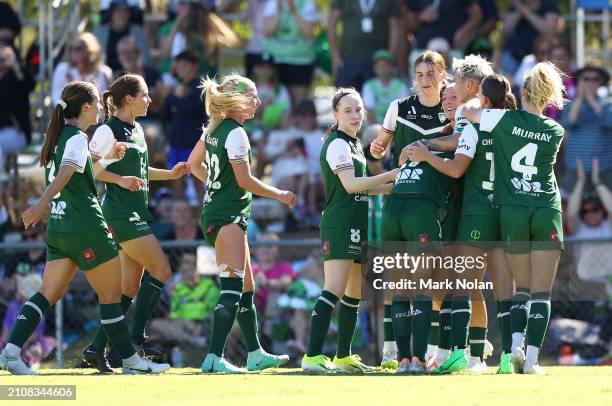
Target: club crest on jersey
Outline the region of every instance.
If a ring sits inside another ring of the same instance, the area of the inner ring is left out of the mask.
[[[322,247],[324,256],[328,256],[330,253],[330,245],[329,241],[325,241]]]
[[[439,112],[438,114],[438,118],[440,122],[441,123],[442,123],[446,120],[446,116],[444,112]]]
[[[96,260],[96,258],[95,251],[91,248],[85,248],[87,249],[83,250],[83,255],[87,263],[90,263]]]

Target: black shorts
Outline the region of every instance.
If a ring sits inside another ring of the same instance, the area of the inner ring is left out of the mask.
[[[302,65],[298,65],[279,63],[277,67],[279,74],[279,81],[283,84],[287,86],[295,85],[308,86],[312,84],[314,69],[314,64]]]

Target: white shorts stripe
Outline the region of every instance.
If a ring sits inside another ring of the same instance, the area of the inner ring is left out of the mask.
[[[124,317],[122,314],[121,316],[111,319],[101,319],[101,324],[112,324],[120,321],[124,319]]]
[[[43,314],[41,310],[35,303],[28,301],[23,305],[28,305],[34,308],[38,313],[41,319],[43,318]]]
[[[242,292],[230,290],[222,290],[221,289],[220,294],[231,294],[241,296]]]
[[[357,308],[359,307],[359,304],[356,304],[358,305],[348,303],[341,299],[341,303],[345,305],[350,307]]]
[[[333,303],[324,297],[322,296],[320,296],[319,299],[320,300],[326,303],[333,308],[334,307],[335,307],[334,303]]]

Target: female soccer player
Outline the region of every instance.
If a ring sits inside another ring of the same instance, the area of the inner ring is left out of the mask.
[[[158,169],[149,166],[147,146],[142,128],[136,119],[145,116],[151,100],[143,77],[128,73],[115,80],[104,94],[102,102],[107,121],[96,130],[89,145],[93,158],[99,158],[117,142],[125,143],[127,150],[123,159],[110,165],[96,177],[106,183],[106,192],[102,205],[103,214],[109,225],[114,238],[120,245],[122,284],[121,308],[126,315],[134,297],[138,291],[131,331],[132,342],[140,354],[157,359],[161,355],[157,350],[146,345],[145,324],[154,310],[164,286],[171,274],[170,265],[157,239],[153,234],[149,225],[153,218],[148,209],[148,181],[177,179],[190,171],[187,163],[177,163],[172,170]],[[104,329],[99,327],[92,341],[82,354],[84,363],[103,372],[112,372],[106,359],[105,350],[108,341]],[[145,267],[149,274],[141,281]]]
[[[220,84],[207,77],[202,83],[206,111],[210,119],[201,138],[192,151],[188,161],[195,176],[207,183],[201,218],[201,225],[206,241],[215,248],[217,268],[220,274],[221,294],[215,307],[211,340],[208,353],[202,365],[202,371],[206,373],[242,373],[246,371],[231,364],[223,356],[226,339],[236,318],[244,336],[248,352],[247,367],[248,371],[257,371],[281,365],[289,359],[286,355],[277,356],[269,354],[262,349],[257,336],[257,318],[253,301],[254,283],[246,234],[247,224],[251,206],[252,194],[275,199],[291,208],[297,203],[297,196],[291,192],[281,190],[265,184],[251,175],[250,166],[252,155],[248,137],[242,126],[245,121],[254,117],[255,112],[260,103],[255,85],[252,81],[236,74],[225,76]]]
[[[333,373],[337,370],[352,373],[362,373],[372,370],[360,361],[360,357],[351,353],[351,345],[355,330],[361,293],[361,240],[367,238],[368,212],[368,194],[387,193],[399,169],[392,170],[372,177],[366,177],[366,162],[361,142],[357,136],[366,117],[362,99],[354,88],[338,88],[332,99],[333,114],[336,122],[325,139],[320,155],[320,159],[326,195],[326,200],[320,224],[320,229],[324,258],[324,288],[312,311],[310,334],[307,351],[302,360],[301,366],[304,371],[319,373]],[[321,353],[328,330],[333,310],[339,299],[337,351],[333,361]]]
[[[446,83],[446,63],[441,55],[432,51],[426,51],[417,58],[414,64],[416,95],[394,101],[389,107],[379,137],[371,143],[370,151],[374,157],[382,157],[392,140],[393,163],[398,166],[400,153],[405,146],[424,138],[434,138],[440,136],[449,122],[441,106],[441,92]],[[418,352],[420,352],[422,338],[426,349],[429,333],[429,324],[425,333],[421,319],[427,319],[427,323],[431,323],[431,298],[425,306],[429,306],[429,311],[413,323],[420,326],[413,331],[409,300],[396,300],[390,305],[387,297],[385,308],[385,320],[392,320],[393,330],[397,344],[397,348],[385,338],[385,346],[383,350],[383,365],[389,362],[395,351],[399,349],[400,366],[399,373],[407,372],[412,360],[415,360],[414,372],[419,372],[418,360],[411,357],[410,343],[411,331],[419,338]],[[400,206],[409,206],[408,201],[392,193],[383,206],[383,224],[391,224],[385,217],[385,213],[394,218],[399,214],[392,211],[398,211]],[[388,234],[386,239],[383,232],[383,241],[410,241],[415,236],[402,233],[396,235]],[[415,230],[417,236],[433,233],[432,229]],[[417,178],[413,184],[422,185],[423,181]],[[437,222],[438,212],[429,220]],[[431,228],[436,224],[422,225]],[[440,238],[437,233],[433,242]],[[391,205],[395,208],[390,212]],[[424,191],[418,191],[419,196]],[[406,168],[407,172],[413,168]],[[438,182],[434,178],[431,182]]]
[[[492,203],[492,195],[494,182],[493,159],[493,140],[489,133],[478,131],[478,125],[467,124],[462,127],[462,131],[453,159],[442,159],[429,151],[423,143],[407,148],[407,154],[410,159],[427,162],[436,169],[449,176],[457,178],[465,175],[465,183],[458,241],[471,244],[458,246],[458,255],[471,258],[486,257],[500,314],[509,313],[512,294],[512,278],[504,252],[494,245],[488,247],[484,244],[500,241],[499,222],[499,210]],[[477,290],[468,292],[455,290],[452,308],[452,343],[454,350],[448,359],[435,372],[443,374],[465,371],[468,367],[465,350],[468,342],[468,327],[471,315],[470,300],[480,303],[484,300]],[[503,76],[494,74],[483,78],[478,95],[478,105],[488,109],[516,109],[516,103],[508,81]],[[510,360],[510,325],[508,317],[501,317],[499,321],[504,353],[497,373],[512,373],[513,369]],[[467,280],[482,279],[485,268],[475,268],[457,276]]]
[[[490,132],[494,142],[496,180],[494,190],[494,203],[500,206],[500,226],[502,240],[507,241],[506,250],[517,290],[510,311],[512,330],[511,361],[516,371],[528,374],[546,374],[538,362],[538,356],[550,318],[550,294],[558,265],[563,238],[560,195],[553,168],[565,130],[555,121],[542,115],[544,108],[549,104],[561,109],[564,103],[562,74],[551,62],[539,63],[527,73],[520,91],[522,110],[466,108],[464,114],[467,119],[480,125],[480,131]],[[525,333],[528,337],[526,355],[524,349]]]
[[[117,248],[105,221],[97,198],[95,182],[95,172],[101,171],[105,161],[125,152],[125,145],[113,143],[107,150],[101,165],[92,163],[84,131],[90,126],[96,124],[100,106],[98,91],[92,83],[74,81],[65,86],[48,127],[41,152],[40,162],[45,168],[47,188],[37,203],[22,214],[25,229],[40,221],[50,203],[51,211],[46,232],[47,260],[44,272],[42,289],[25,302],[5,349],[0,355],[0,369],[6,369],[15,374],[33,374],[20,357],[21,347],[36,328],[45,312],[63,296],[78,267],[82,269],[99,298],[101,323],[112,344],[123,360],[123,372],[128,374],[159,373],[169,369],[169,364],[157,364],[136,354],[129,337],[129,330],[119,304],[121,291],[121,271]]]

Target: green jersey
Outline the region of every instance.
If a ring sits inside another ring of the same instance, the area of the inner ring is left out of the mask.
[[[123,158],[107,166],[108,171],[121,176],[135,176],[145,181],[144,185],[139,191],[131,191],[112,183],[106,183],[106,191],[102,205],[103,212],[106,219],[134,219],[133,221],[151,222],[153,218],[148,208],[148,194],[149,186],[148,167],[148,152],[143,130],[138,122],[133,125],[120,120],[116,117],[111,117],[105,124],[97,128],[90,143],[91,155],[95,158],[101,158],[107,154],[115,141],[125,143],[127,148]]]
[[[237,216],[249,217],[251,208],[252,194],[238,185],[231,163],[251,163],[252,153],[247,135],[242,126],[232,119],[225,119],[213,132],[201,136],[205,146],[206,154],[205,158],[208,171],[207,189],[203,201],[203,216],[213,215],[218,216],[232,215]]]
[[[47,186],[55,179],[61,166],[67,165],[73,167],[75,171],[65,186],[51,201],[51,210],[46,231],[61,232],[81,232],[105,229],[107,226],[98,200],[92,161],[89,152],[87,135],[78,128],[71,125],[65,125],[62,130],[52,157],[45,169],[45,178]]]
[[[386,114],[387,108],[394,100],[402,98],[409,94],[408,86],[404,80],[397,78],[391,78],[388,84],[385,86],[379,78],[374,78],[364,82],[362,93],[364,106],[369,110],[373,110],[375,114],[375,118],[376,122],[381,123],[383,122]]]
[[[440,207],[445,206],[452,179],[438,171],[426,162],[417,162],[407,161],[401,166],[400,171],[396,177],[391,193],[392,196],[398,197],[402,196],[419,198],[420,197],[430,200]],[[442,158],[448,158],[452,156],[448,152],[438,153]]]
[[[480,131],[489,132],[494,140],[495,170],[497,177],[494,188],[494,202],[499,205],[512,205],[546,207],[561,211],[561,203],[559,191],[553,168],[564,134],[564,129],[555,121],[549,118],[532,114],[522,110],[511,110],[487,109],[482,112],[480,122]]]
[[[399,157],[402,149],[407,145],[419,140],[436,138],[445,135],[443,131],[445,127],[449,122],[442,108],[441,103],[432,107],[428,107],[421,104],[417,96],[413,95],[404,99],[399,99],[392,102],[387,111],[383,124],[383,131],[394,135],[392,147],[393,160],[393,166],[399,166]]]
[[[332,131],[324,142],[320,155],[320,162],[325,188],[326,199],[320,223],[320,228],[356,228],[362,230],[367,230],[368,222],[368,191],[351,194],[347,193],[338,176],[340,172],[347,170],[354,171],[355,177],[366,177],[366,162],[361,141],[339,130]]]
[[[464,127],[459,140],[455,155],[460,154],[470,157],[472,161],[464,176],[464,184],[462,214],[467,215],[473,215],[494,214],[498,212],[493,206],[493,197],[495,170],[494,169],[494,153],[493,148],[494,140],[490,133],[483,132],[478,130],[478,124],[468,124]]]

